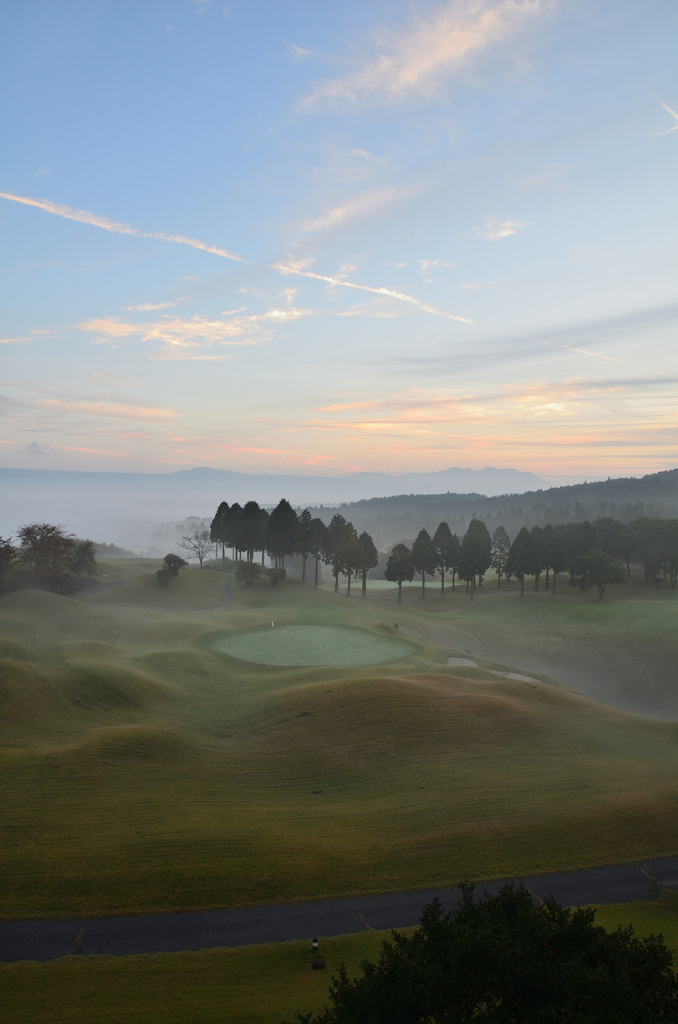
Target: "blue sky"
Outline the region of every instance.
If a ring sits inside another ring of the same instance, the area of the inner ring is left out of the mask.
[[[3,300],[0,464],[7,467],[164,472],[199,465],[258,472],[432,471],[450,466],[512,466],[552,478],[638,475],[678,466],[676,181],[678,177],[678,8],[673,0],[515,0],[431,3],[276,0],[27,1],[4,6],[0,39],[1,92],[0,219]]]

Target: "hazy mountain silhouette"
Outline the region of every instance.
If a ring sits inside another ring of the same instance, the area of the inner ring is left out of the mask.
[[[275,474],[252,474],[201,467],[167,474],[89,472],[23,469],[0,469],[0,536],[14,535],[20,525],[34,521],[60,522],[77,533],[93,536],[100,540],[123,539],[119,530],[111,531],[112,525],[133,521],[163,522],[181,520],[191,515],[212,517],[220,501],[243,503],[251,499],[265,505],[275,505],[283,496],[295,506],[335,504],[412,492],[421,494],[448,491],[460,493],[474,492],[489,495],[511,492],[521,493],[543,485],[543,481],[533,474],[510,469],[487,468],[482,470],[453,468],[433,473],[410,473],[399,476],[377,473],[358,473],[339,477]]]

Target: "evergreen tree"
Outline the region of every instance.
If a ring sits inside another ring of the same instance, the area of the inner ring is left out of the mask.
[[[398,587],[398,604],[401,604],[402,594],[402,583],[405,581],[411,581],[415,572],[409,548],[404,543],[399,543],[394,546],[389,556],[384,576],[388,581],[397,583]]]
[[[251,500],[246,503],[242,510],[239,535],[241,549],[246,553],[246,561],[253,562],[255,551],[264,552],[266,545],[266,529],[268,518],[266,510],[262,509],[256,501]]]
[[[225,543],[232,548],[233,561],[238,561],[241,549],[240,537],[240,533],[242,525],[242,508],[239,503],[235,502],[226,511],[224,515],[224,526],[223,531],[225,538]]]
[[[492,536],[491,565],[497,575],[497,585],[499,589],[501,578],[506,572],[506,567],[511,544],[510,539],[504,527],[499,525]]]
[[[556,594],[556,583],[558,574],[564,570],[569,562],[566,549],[562,539],[561,533],[549,524],[544,527],[542,538],[543,552],[547,575],[546,582],[547,590],[549,585],[548,573],[550,569],[553,575],[552,584],[552,594]]]
[[[546,566],[543,530],[541,527],[533,526],[530,532],[532,543],[532,554],[530,564],[526,571],[529,575],[533,575],[535,582],[534,587],[535,591],[539,591],[539,580],[541,573]]]
[[[438,526],[433,537],[433,542],[437,555],[436,568],[440,569],[441,579],[441,592],[444,593],[445,587],[445,572],[453,566],[454,547],[453,536],[447,521],[441,521]],[[454,535],[457,542],[458,549],[458,538]]]
[[[533,543],[530,533],[526,527],[522,527],[511,545],[507,562],[507,573],[521,580],[521,597],[524,596],[524,575],[530,571],[530,567],[534,561]]]
[[[266,528],[266,548],[273,559],[275,568],[284,568],[285,557],[292,554],[298,549],[299,539],[299,526],[297,514],[286,499],[281,499],[276,507],[270,514]]]
[[[421,529],[411,549],[411,557],[415,572],[421,573],[422,581],[422,599],[425,599],[425,579],[426,575],[434,575],[437,566],[438,558],[438,554],[434,543],[427,530]]]
[[[314,557],[315,567],[314,585],[318,588],[319,582],[319,563],[324,547],[327,529],[322,520],[318,518],[313,518],[309,528],[308,541],[309,554]]]
[[[482,576],[491,565],[491,539],[485,523],[479,520],[473,519],[470,524],[462,542],[459,560],[458,574],[470,587],[472,600],[477,577],[479,587],[482,582]]]
[[[364,532],[359,535],[360,551],[360,556],[359,569],[362,582],[362,596],[366,597],[366,583],[369,570],[376,567],[379,561],[379,554],[372,538],[369,533]]]
[[[339,543],[340,534],[347,521],[341,514],[335,513],[325,531],[323,542],[323,561],[327,564],[331,564],[332,568],[332,574],[335,579],[335,583],[334,592],[338,593],[338,586],[339,576],[342,570],[340,562]]]
[[[219,505],[210,526],[210,537],[213,542],[221,544],[222,554],[222,563],[225,559],[225,547],[228,540],[227,523],[229,508],[228,502],[222,501]]]
[[[299,522],[299,553],[302,558],[302,581],[305,582],[306,576],[306,567],[308,556],[311,552],[311,539],[313,518],[311,513],[307,507],[300,514],[298,518]]]
[[[347,596],[350,596],[351,588],[351,581],[354,576],[358,577],[362,554],[361,547],[357,532],[351,522],[345,522],[339,531],[336,545],[335,556],[340,572],[346,576],[347,582]]]

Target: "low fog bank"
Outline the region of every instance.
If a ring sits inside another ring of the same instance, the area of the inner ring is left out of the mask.
[[[553,636],[545,636],[540,640],[511,637],[503,632],[500,639],[463,626],[455,640],[461,649],[470,651],[473,656],[509,666],[516,671],[548,676],[587,697],[622,710],[659,720],[678,720],[678,678],[676,674],[675,650],[664,644],[622,642],[618,644],[589,640],[584,635],[581,640],[560,640]]]
[[[0,469],[0,536],[15,536],[19,527],[30,522],[56,522],[82,537],[118,544],[142,553],[152,544],[156,525],[182,521],[191,515],[210,522],[221,501],[244,503],[251,499],[273,507],[283,496],[295,506],[338,505],[343,502],[408,493],[475,493],[489,496],[505,493],[520,493],[543,486],[543,481],[531,473],[487,468],[483,470],[449,469],[437,473],[394,475],[361,473],[338,478],[271,474],[249,474],[200,468],[168,474],[136,474]]]

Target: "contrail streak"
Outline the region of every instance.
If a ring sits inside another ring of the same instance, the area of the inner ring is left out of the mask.
[[[678,130],[678,114],[656,94],[650,90],[651,94],[664,109],[667,112],[674,118],[677,123],[670,128],[656,132],[656,135],[661,135],[670,133],[674,131]]]
[[[412,304],[423,311],[445,318],[475,326],[475,321],[439,310],[424,303],[416,297],[384,287],[376,287],[364,285],[294,268],[283,264],[275,264],[271,266],[284,274],[291,274],[325,282],[334,286],[349,288],[396,299],[400,301]]]
[[[160,232],[145,232],[126,224],[114,221],[85,210],[76,210],[64,204],[55,203],[45,199],[37,199],[19,196],[9,192],[0,192],[0,197],[25,205],[35,207],[59,217],[91,225],[113,233],[145,238],[150,238],[187,246],[231,260],[242,263],[251,263],[244,258],[228,251],[182,235],[170,235]]]
[[[79,210],[45,199],[37,199],[0,191],[0,197],[15,202],[40,209],[56,216],[86,224],[114,233],[143,238],[150,238],[190,247],[234,261],[252,266],[252,261],[221,248],[181,235],[171,235],[161,232],[146,232],[129,225],[109,219],[85,210]],[[384,287],[373,287],[331,277],[299,269],[283,264],[270,264],[271,268],[285,275],[294,275],[325,282],[334,286],[348,288],[395,299],[412,305],[427,313],[462,323],[476,326],[475,321],[439,310],[410,295]]]

